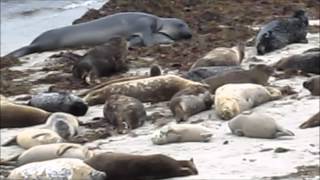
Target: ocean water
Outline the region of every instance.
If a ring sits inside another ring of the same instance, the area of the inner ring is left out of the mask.
[[[72,21],[78,18],[90,8],[94,8],[96,9],[102,6],[102,5],[109,0],[1,0],[1,56],[2,56],[16,49],[29,44],[32,40],[43,32],[55,28],[61,27],[72,24]]]

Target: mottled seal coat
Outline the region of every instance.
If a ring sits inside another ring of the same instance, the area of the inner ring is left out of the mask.
[[[14,164],[19,166],[22,165],[29,163],[43,161],[50,160],[58,158],[74,158],[83,160],[91,158],[94,154],[93,151],[89,150],[85,147],[81,145],[77,144],[69,143],[58,143],[54,144],[47,144],[35,146],[30,148],[19,155],[15,156],[3,161],[1,161],[1,164],[6,164],[11,162],[12,161],[17,160]]]
[[[199,174],[192,160],[176,160],[172,158],[165,155],[160,154],[146,155],[137,155],[117,153],[106,153],[102,153],[95,156],[90,159],[85,161],[87,164],[95,169],[106,173],[108,177],[108,180],[140,180],[142,179],[149,180],[167,178],[174,177],[194,175]]]
[[[301,129],[309,128],[313,127],[320,126],[320,111],[314,115],[306,121],[299,126]]]
[[[296,70],[308,73],[320,74],[320,52],[309,52],[307,53],[299,54],[290,56],[285,58],[280,59],[277,63],[275,63],[274,67],[278,70],[282,71],[287,70]]]
[[[31,128],[33,129],[28,129],[18,133],[14,138],[7,142],[1,145],[3,146],[12,145],[10,144],[14,143],[18,144],[21,147],[27,149],[28,149],[34,146],[46,144],[60,143],[64,141],[64,139],[60,137],[57,133],[49,129],[39,129]]]
[[[313,77],[310,79],[304,82],[303,83],[303,87],[309,90],[311,94],[312,95],[316,96],[320,96],[320,76],[317,76]]]
[[[158,76],[140,79],[126,81],[113,83],[97,89],[95,89],[88,93],[83,99],[90,105],[103,104],[108,96],[115,94],[119,94],[128,96],[136,98],[143,102],[157,102],[166,101],[170,100],[175,93],[185,88],[192,86],[206,86],[204,84],[188,80],[175,75],[162,75]]]
[[[204,79],[221,74],[221,73],[235,71],[240,70],[244,70],[240,67],[242,66],[212,66],[208,67],[199,67],[192,69],[187,72],[182,74],[182,77],[190,80],[199,82]]]
[[[259,84],[263,85],[267,84],[268,80],[270,76],[273,72],[273,68],[263,64],[254,65],[254,66],[248,70],[242,70],[226,72],[203,80],[203,82],[209,85],[210,87],[210,91],[213,95],[215,93],[216,89],[223,85],[231,83],[248,83]]]
[[[284,47],[289,44],[294,43],[306,43],[307,41],[306,37],[307,33],[308,22],[308,18],[303,10],[297,10],[291,17],[272,21],[263,26],[257,35],[255,45],[258,54],[261,55]]]
[[[231,119],[228,123],[228,125],[233,134],[237,135],[238,136],[243,136],[255,138],[275,138],[283,136],[295,136],[293,135],[295,134],[290,131],[279,126],[273,118],[267,115],[261,113],[246,111]]]
[[[171,98],[169,107],[171,111],[176,119],[177,122],[183,121],[187,121],[189,117],[202,111],[210,109],[213,102],[211,95],[207,88],[194,86],[193,87],[189,87],[182,90],[178,92]]]
[[[254,107],[269,101],[281,98],[282,95],[280,90],[270,87],[266,87],[256,84],[245,83],[241,84],[230,84],[224,85],[217,89],[215,95],[215,111],[218,116],[224,120],[228,120],[234,117],[244,111],[249,110]]]
[[[189,142],[209,142],[212,136],[213,135],[211,130],[201,125],[195,124],[172,124],[174,123],[164,126],[158,130],[153,133],[151,140],[153,144],[160,145],[172,143]]]
[[[81,160],[77,159],[65,158],[58,159],[50,160],[47,161],[30,163],[14,169],[10,173],[8,179],[16,180],[21,179],[33,179],[50,180],[54,179],[73,180],[105,180],[107,176],[104,172],[101,172],[94,169],[86,164]]]
[[[128,70],[126,58],[127,52],[127,43],[125,39],[120,37],[116,37],[111,39],[105,44],[96,47],[92,49],[81,58],[73,67],[72,72],[74,77],[84,80],[88,84],[94,84],[92,83],[98,79],[95,78],[106,76],[110,76],[116,73],[120,72],[124,72]]]
[[[50,113],[41,109],[24,105],[15,104],[15,103],[5,99],[6,98],[2,97],[0,103],[0,128],[15,128],[31,126],[40,124],[45,123],[47,118],[49,117]]]
[[[139,100],[135,98],[122,95],[111,95],[111,96],[107,98],[103,109],[103,112],[105,119],[117,129],[118,133],[127,133],[129,130],[137,128],[143,125],[147,118],[146,112],[143,105]]]
[[[111,15],[84,23],[68,26],[47,31],[38,36],[31,44],[8,54],[7,56],[20,57],[28,54],[47,51],[70,48],[80,48],[84,46],[91,46],[104,44],[111,38],[119,36],[132,41],[131,44],[134,45],[134,41],[138,40],[138,43],[147,46],[159,43],[167,43],[168,40],[173,41],[184,39],[188,39],[192,37],[191,31],[186,23],[180,19],[172,18],[163,18],[150,14],[138,12],[123,12]]]
[[[47,93],[42,93],[35,95],[34,94],[28,103],[28,105],[39,108],[45,110],[49,112],[63,112],[72,114],[76,116],[81,116],[85,115],[88,109],[88,105],[79,97],[70,93],[64,92],[45,92]]]
[[[65,139],[68,140],[68,139],[73,137],[78,134],[79,124],[78,119],[74,116],[70,114],[60,112],[56,112],[56,113],[51,114],[44,125],[40,126],[40,128],[50,129],[56,132],[60,136]]]
[[[218,66],[227,66],[240,65],[245,55],[245,48],[244,44],[241,43],[231,48],[219,47],[214,49],[207,54],[203,57],[195,62],[191,67],[190,70],[194,69],[198,67]]]

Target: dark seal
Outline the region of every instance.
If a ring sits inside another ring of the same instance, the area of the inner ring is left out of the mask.
[[[308,42],[306,38],[307,32],[308,22],[308,18],[304,10],[298,10],[294,12],[293,16],[286,18],[272,21],[263,26],[259,32],[256,38],[255,46],[258,54],[261,55],[284,47],[289,44],[294,43],[306,43]]]
[[[134,129],[139,127],[143,125],[147,118],[145,109],[144,108],[143,104],[139,100],[135,98],[122,95],[112,95],[108,98],[107,98],[104,106],[103,113],[106,120],[115,127],[120,134],[127,133],[130,129]]]
[[[305,73],[309,73],[320,74],[320,51],[318,52],[309,52],[301,54],[294,55],[284,58],[283,58],[277,62],[274,66],[277,70],[284,71],[291,71],[289,70],[301,71]]]
[[[125,39],[120,37],[116,37],[111,39],[105,44],[98,46],[94,48],[84,55],[78,63],[74,65],[72,72],[74,77],[84,80],[88,84],[92,84],[92,81],[96,78],[106,76],[110,76],[118,72],[124,72],[128,70],[126,58],[127,52],[127,43]]]
[[[299,128],[303,129],[315,127],[320,126],[320,110],[318,113],[314,115],[306,121],[299,126]]]
[[[167,178],[194,175],[199,174],[192,159],[190,160],[176,160],[172,158],[165,155],[160,154],[146,155],[134,155],[130,154],[114,153],[107,152],[96,155],[89,159],[84,161],[86,163],[90,166],[97,170],[107,173],[108,180],[150,180]]]
[[[88,105],[79,97],[69,93],[65,92],[45,92],[47,93],[42,93],[37,95],[33,95],[28,104],[31,106],[39,108],[45,110],[49,112],[63,112],[72,114],[76,116],[81,116],[85,115],[88,109]]]
[[[303,83],[303,87],[309,90],[311,94],[311,95],[316,96],[320,96],[320,76],[315,76],[317,77],[314,77],[304,82]]]
[[[207,78],[208,79],[206,79],[202,81],[210,86],[210,91],[213,95],[215,93],[216,89],[223,85],[231,83],[251,83],[264,85],[267,83],[270,76],[273,72],[273,68],[269,66],[262,64],[259,64],[255,65],[251,65],[251,66],[249,70],[244,70],[234,71],[222,73],[222,74]]]

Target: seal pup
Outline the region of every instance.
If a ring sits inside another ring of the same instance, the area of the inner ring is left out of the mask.
[[[42,93],[35,95],[32,96],[28,103],[28,105],[39,108],[45,110],[49,112],[62,112],[69,113],[76,116],[81,116],[85,115],[88,109],[88,105],[79,97],[70,93],[64,92],[45,92],[47,93]]]
[[[314,115],[306,121],[299,126],[299,128],[304,129],[313,127],[320,126],[320,110],[318,113]]]
[[[290,131],[279,126],[273,118],[267,115],[260,113],[248,111],[244,111],[244,112],[238,115],[232,119],[228,122],[228,125],[232,133],[238,136],[243,136],[255,138],[277,138],[283,136],[294,136],[294,133]]]
[[[159,76],[145,78],[114,83],[105,86],[97,89],[95,89],[88,93],[83,99],[90,105],[103,104],[107,98],[109,96],[113,94],[119,94],[128,96],[133,97],[138,99],[142,102],[153,102],[158,103],[156,102],[166,101],[170,100],[175,93],[185,88],[193,86],[201,86],[207,87],[207,85],[200,83],[191,81],[180,77],[175,75],[163,75]]]
[[[79,124],[78,119],[74,116],[67,113],[57,112],[52,114],[51,114],[44,125],[39,126],[39,128],[46,129],[50,129],[52,130],[61,136],[62,138],[67,140],[73,137],[78,134]]]
[[[112,95],[106,99],[103,110],[104,118],[117,129],[118,133],[123,134],[128,132],[129,130],[137,128],[143,125],[147,118],[146,112],[143,105],[139,100],[135,98],[122,95]]]
[[[34,146],[46,144],[49,144],[60,143],[64,141],[64,139],[60,137],[57,133],[49,129],[41,129],[31,128],[33,129],[28,129],[18,133],[17,135],[8,141],[2,144],[2,146],[6,146],[14,144],[16,144],[25,149],[28,149]]]
[[[100,77],[106,76],[110,76],[118,72],[124,72],[128,70],[126,58],[127,54],[127,43],[125,39],[120,37],[116,37],[111,39],[105,44],[96,47],[92,49],[87,53],[73,66],[72,73],[74,77],[84,80],[87,84],[91,84]]]
[[[216,48],[212,50],[207,54],[203,57],[195,62],[191,67],[190,70],[194,69],[198,67],[218,66],[227,66],[240,65],[245,55],[245,46],[243,43],[239,43],[238,45],[231,48],[221,47]]]
[[[2,97],[0,103],[0,128],[15,128],[26,127],[45,123],[47,118],[50,116],[50,113],[41,109],[25,105],[20,105],[15,103],[8,100],[4,97]]]
[[[203,80],[204,79],[221,74],[221,73],[235,71],[240,70],[244,70],[240,67],[242,66],[210,66],[208,67],[199,67],[192,69],[187,72],[182,74],[182,77],[190,80],[199,82]]]
[[[309,73],[320,74],[320,52],[310,52],[306,53],[294,55],[280,59],[277,63],[274,64],[275,69],[281,71],[287,70],[294,70],[301,71],[307,73]]]
[[[169,107],[175,118],[177,122],[186,121],[193,115],[209,109],[210,109],[213,102],[211,95],[207,88],[201,87],[193,86],[184,89],[178,92],[171,98]]]
[[[269,101],[281,98],[282,96],[281,91],[275,88],[271,87],[265,87],[261,85],[248,83],[241,84],[227,84],[220,87],[216,90],[215,97],[215,112],[220,118],[224,120],[228,120],[234,117],[244,111],[249,110],[254,107]]]
[[[16,156],[11,157],[5,160],[0,162],[1,165],[11,164],[18,165],[18,166],[34,162],[44,161],[59,158],[74,158],[83,160],[91,158],[94,154],[93,151],[89,150],[85,147],[81,145],[77,144],[69,143],[57,143],[55,144],[47,144],[35,146],[28,149]]]
[[[255,45],[258,55],[264,55],[264,54],[284,47],[289,44],[294,43],[306,43],[309,41],[306,39],[308,23],[308,18],[306,15],[305,11],[301,10],[297,10],[291,17],[286,18],[272,21],[263,26],[257,35]]]
[[[315,76],[317,77],[312,77],[312,78],[308,80],[303,82],[303,87],[309,90],[311,94],[311,95],[316,96],[320,96],[320,76]]]
[[[75,180],[105,180],[107,176],[104,172],[97,171],[82,161],[83,160],[68,158],[60,158],[58,159],[51,160],[40,162],[35,162],[24,165],[14,169],[9,173],[8,179],[54,179]]]
[[[260,64],[256,65],[251,65],[249,70],[242,70],[226,72],[220,74],[203,80],[203,82],[209,85],[210,87],[210,91],[213,95],[215,93],[216,89],[223,85],[231,83],[250,83],[257,84],[266,85],[270,76],[273,72],[273,68],[269,66],[263,64]]]
[[[173,124],[173,123],[165,126],[154,132],[152,136],[151,140],[153,144],[160,145],[172,143],[189,142],[206,142],[210,141],[211,138],[213,134],[212,134],[211,130],[201,125],[195,124]]]
[[[108,180],[134,180],[147,179],[149,180],[176,177],[194,175],[199,174],[193,162],[193,159],[189,160],[176,160],[172,158],[162,154],[142,155],[137,155],[118,153],[113,153],[107,152],[105,153],[98,154],[89,159],[85,161],[88,165],[99,171],[105,172],[108,176]]]
[[[192,35],[189,27],[183,20],[175,18],[163,18],[150,14],[139,12],[122,12],[87,22],[50,30],[43,33],[33,40],[30,45],[23,47],[8,54],[7,57],[21,57],[30,54],[40,52],[63,49],[70,48],[80,48],[86,46],[92,46],[104,44],[113,37],[122,37],[129,41],[131,39],[135,39],[139,38],[144,46],[150,46],[156,43],[161,43],[163,39],[166,44],[168,39],[175,41],[186,39],[190,39]]]

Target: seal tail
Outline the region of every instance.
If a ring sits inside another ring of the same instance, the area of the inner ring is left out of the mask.
[[[9,159],[2,160],[0,161],[0,165],[15,166],[17,165],[17,162],[16,161],[20,155],[21,154],[16,154],[18,155],[15,155],[11,157],[7,158]]]
[[[286,129],[280,128],[279,127],[276,133],[276,137],[287,136],[295,136],[295,134],[291,131]]]
[[[10,53],[5,56],[6,57],[12,57],[17,58],[30,54],[37,52],[37,46],[31,45],[27,46],[25,46]]]

